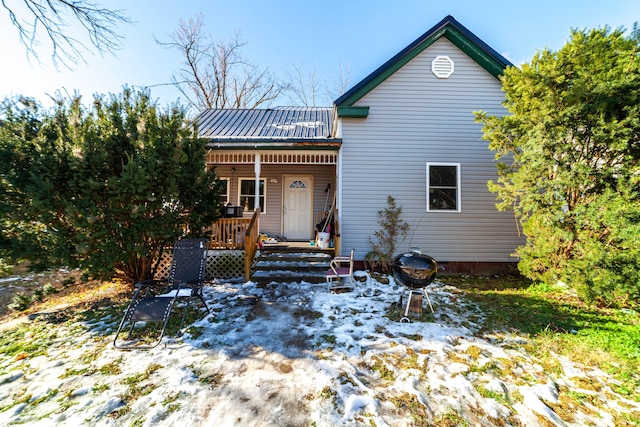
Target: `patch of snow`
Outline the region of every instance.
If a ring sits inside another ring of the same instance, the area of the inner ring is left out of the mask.
[[[544,417],[558,426],[566,426],[565,422],[547,405],[541,400],[540,394],[546,395],[545,390],[545,386],[540,387],[536,385],[532,387],[526,386],[519,388],[523,396],[523,405],[531,411]]]
[[[565,377],[552,379],[519,347],[527,341],[518,335],[495,332],[486,336],[479,334],[482,313],[455,288],[435,283],[427,288],[436,312],[431,321],[403,323],[390,320],[387,314],[405,291],[392,280],[387,286],[372,279],[358,284],[351,293],[332,294],[326,284],[312,284],[305,282],[273,283],[260,288],[255,282],[242,283],[221,281],[205,288],[205,299],[213,312],[192,324],[201,334],[164,338],[161,345],[151,350],[118,351],[112,347],[113,333],[120,319],[110,318],[70,325],[55,325],[57,335],[44,355],[19,359],[0,355],[0,424],[43,425],[116,425],[171,426],[175,425],[258,426],[304,425],[329,426],[375,425],[410,426],[417,416],[427,424],[435,424],[447,414],[456,413],[470,425],[508,425],[507,418],[528,426],[540,426],[539,415],[556,425],[597,424],[613,418],[601,409],[597,417],[582,412],[572,423],[562,419],[547,405],[558,402],[559,388],[571,385],[570,378],[586,374],[567,360],[561,361]],[[619,400],[624,403],[609,405],[616,411],[640,410],[640,403]],[[152,373],[133,388],[132,381],[153,366]],[[483,397],[482,389],[492,392],[492,397]],[[27,403],[19,399],[24,396],[32,396]],[[500,369],[509,361],[510,370]],[[523,386],[526,377],[535,379]]]

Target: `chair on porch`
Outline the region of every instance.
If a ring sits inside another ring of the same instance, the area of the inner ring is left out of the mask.
[[[114,340],[114,346],[119,349],[148,349],[156,347],[165,335],[168,323],[175,304],[180,300],[186,300],[185,306],[179,328],[179,334],[182,329],[192,299],[196,298],[201,301],[208,313],[210,312],[202,293],[208,243],[208,239],[185,239],[175,242],[170,269],[167,280],[148,280],[135,284],[134,294],[118,328]],[[158,338],[150,344],[139,344],[140,340],[133,337],[134,328],[138,322],[145,322],[160,323],[162,327]],[[119,341],[119,336],[125,328],[129,329],[125,341]],[[154,295],[154,289],[159,287],[163,288],[163,294]]]
[[[349,256],[337,256],[332,259],[328,270],[326,271],[325,276],[327,283],[332,288],[336,287],[336,282],[340,282],[344,279],[348,279],[350,285],[355,285],[355,280],[353,275],[354,271],[354,260],[355,250],[352,249]]]

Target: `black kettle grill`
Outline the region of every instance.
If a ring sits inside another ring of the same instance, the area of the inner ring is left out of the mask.
[[[409,322],[408,314],[409,308],[413,294],[423,292],[429,304],[432,314],[434,311],[430,300],[426,288],[436,277],[438,268],[436,260],[432,257],[422,253],[418,250],[412,250],[412,251],[398,255],[393,259],[392,270],[396,282],[410,290],[404,316],[400,322]],[[400,300],[400,305],[402,305],[402,296]]]

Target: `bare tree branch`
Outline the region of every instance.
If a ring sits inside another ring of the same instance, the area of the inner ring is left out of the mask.
[[[340,63],[337,74],[333,76],[331,86],[327,85],[325,89],[330,102],[332,102],[338,98],[348,90],[351,84],[351,73],[350,68],[348,64]]]
[[[305,71],[302,64],[294,64],[291,71],[288,76],[291,83],[287,92],[290,100],[296,105],[312,106],[321,105],[329,105],[349,88],[350,80],[350,71],[341,64],[338,70],[338,74],[334,77],[330,83],[323,80],[319,75],[318,69],[314,68],[309,71]],[[320,95],[324,92],[324,96]]]
[[[186,21],[180,20],[177,28],[170,36],[170,42],[157,42],[165,47],[178,50],[184,59],[178,72],[172,76],[172,82],[191,105],[200,110],[211,108],[255,108],[278,97],[285,87],[266,69],[262,70],[256,66],[245,61],[241,54],[241,50],[245,43],[241,41],[239,32],[229,39],[215,41],[204,32],[204,16],[201,14]]]
[[[290,100],[296,105],[312,106],[316,106],[316,99],[321,85],[318,70],[317,68],[313,68],[306,74],[303,68],[303,64],[292,64],[292,71],[288,73],[289,79],[291,83],[288,91]]]
[[[46,37],[51,42],[52,60],[56,68],[63,67],[70,68],[80,62],[84,62],[84,54],[92,50],[80,39],[71,35],[72,23],[80,24],[90,43],[100,54],[113,53],[120,48],[123,37],[116,30],[118,24],[132,22],[120,12],[122,11],[108,9],[90,1],[78,0],[23,0],[22,8],[18,5],[8,5],[6,0],[0,0],[1,5],[8,13],[10,22],[18,31],[20,40],[27,50],[27,54],[32,56],[39,60],[38,49],[42,37]]]

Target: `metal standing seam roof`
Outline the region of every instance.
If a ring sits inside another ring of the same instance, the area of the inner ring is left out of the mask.
[[[212,109],[202,112],[196,119],[200,137],[221,141],[243,140],[247,141],[300,140],[298,141],[331,139],[332,123],[332,107],[278,107],[267,109]]]

